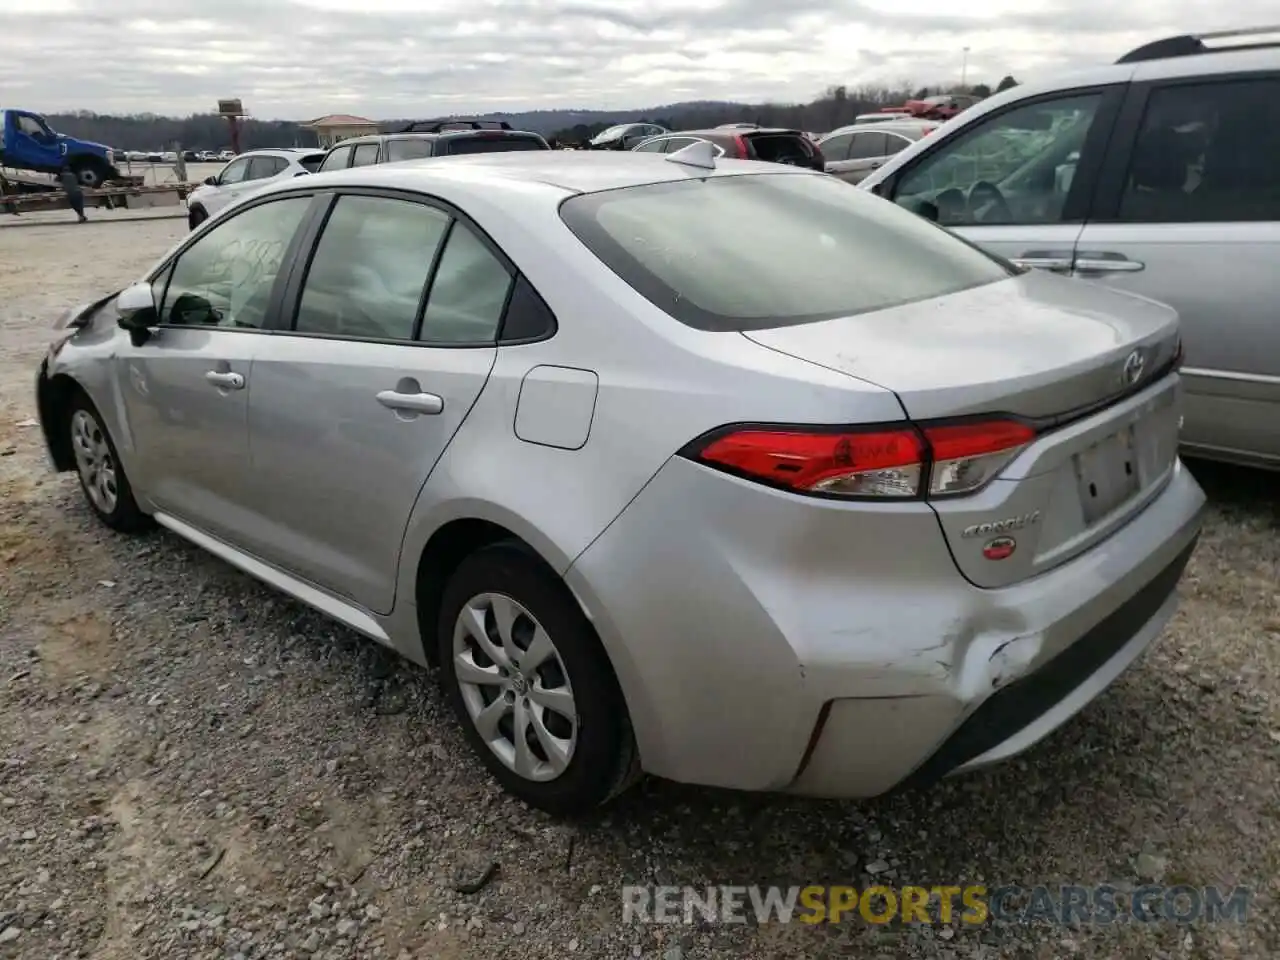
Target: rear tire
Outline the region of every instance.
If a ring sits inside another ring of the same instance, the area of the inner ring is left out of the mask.
[[[66,425],[82,491],[90,508],[103,523],[119,532],[132,533],[148,529],[152,524],[151,518],[142,512],[138,506],[113,442],[103,423],[101,416],[87,396],[77,392],[68,405]]]
[[[557,816],[577,816],[593,810],[625,790],[639,775],[631,728],[620,688],[596,634],[562,581],[519,541],[504,541],[478,550],[460,564],[443,593],[438,630],[440,673],[445,692],[470,744],[505,790],[531,806]]]

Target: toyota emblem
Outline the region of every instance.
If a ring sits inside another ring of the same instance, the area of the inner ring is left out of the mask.
[[[1140,349],[1136,349],[1130,353],[1125,362],[1122,371],[1122,381],[1127,387],[1136,384],[1142,377],[1146,363],[1144,352]]]

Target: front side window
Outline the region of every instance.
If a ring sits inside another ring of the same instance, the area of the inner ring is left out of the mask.
[[[329,152],[321,164],[318,172],[326,172],[334,170],[345,169],[349,164],[352,152],[352,147],[338,147]]]
[[[30,116],[22,115],[17,118],[17,125],[19,130],[28,135],[38,139],[48,139],[49,133],[41,123],[35,118]]]
[[[1131,159],[1118,212],[1121,222],[1188,222],[1280,221],[1280,78],[1182,84],[1157,89],[1151,94]]]
[[[391,340],[412,340],[419,306],[435,254],[449,227],[450,216],[431,206],[385,197],[342,196],[330,213],[306,276],[294,329],[314,335]]]
[[[351,166],[356,167],[375,164],[378,162],[379,146],[376,142],[357,145],[355,148]]]
[[[651,184],[571,197],[560,206],[564,222],[594,254],[638,292],[676,319],[698,329],[719,331],[759,329],[852,315],[945,295],[1010,277],[1007,267],[941,228],[826,175],[755,174]]]
[[[251,158],[241,158],[233,161],[225,167],[219,176],[218,181],[220,185],[226,185],[238,183],[248,179],[249,166]]]
[[[264,326],[272,288],[292,238],[311,202],[311,197],[291,197],[257,205],[218,224],[185,249],[174,264],[160,308],[161,323],[168,325],[259,329]]]
[[[1026,104],[982,120],[955,136],[948,137],[901,176],[893,200],[917,213],[932,205],[939,222],[949,227],[991,224],[1040,224],[1060,222],[1079,156],[1102,101],[1102,93],[1088,93]]]
[[[455,222],[431,284],[421,331],[421,340],[442,343],[470,343],[491,342],[496,338],[511,287],[511,274],[472,230],[461,222]]]
[[[425,138],[404,138],[388,141],[387,146],[387,162],[393,162],[431,157],[432,153],[432,142]]]

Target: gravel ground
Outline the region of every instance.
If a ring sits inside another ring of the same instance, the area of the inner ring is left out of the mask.
[[[74,479],[49,473],[33,419],[32,375],[56,310],[135,277],[186,229],[181,221],[158,220],[81,230],[46,227],[0,231],[0,909],[0,958],[283,958],[844,957],[1263,957],[1280,955],[1277,911],[1280,798],[1280,498],[1274,476],[1196,466],[1216,505],[1183,587],[1182,611],[1157,647],[1084,714],[1019,761],[920,793],[867,803],[824,803],[731,794],[648,781],[593,822],[560,825],[502,796],[470,757],[430,677],[164,532],[133,540],[108,534],[83,507]],[[869,883],[868,872],[889,883],[1137,883],[1251,884],[1257,891],[1246,925],[985,926],[622,925],[619,887],[625,883],[754,884]],[[493,864],[498,871],[478,894],[457,891]]]

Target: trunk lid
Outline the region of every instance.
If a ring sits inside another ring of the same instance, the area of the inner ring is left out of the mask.
[[[1144,348],[1143,381],[1173,358],[1177,345],[1177,315],[1171,308],[1143,298],[1123,295],[1097,284],[1031,270],[1010,280],[977,287],[960,293],[847,318],[746,332],[746,336],[765,347],[825,366],[894,391],[912,419],[920,420],[980,413],[1005,413],[1034,418],[1053,417],[1110,400],[1132,389],[1123,376],[1124,365],[1134,348]]]
[[[1122,295],[1098,285],[1036,271],[946,297],[847,318],[743,333],[756,343],[895,391],[910,419],[918,421],[982,414],[1009,415],[1036,420],[1043,433],[1015,457],[994,480],[975,494],[931,501],[959,569],[975,585],[998,588],[1041,573],[1082,553],[1115,531],[1159,493],[1175,469],[1180,398],[1178,377],[1163,376],[1178,351],[1178,323],[1175,311],[1154,301]]]

